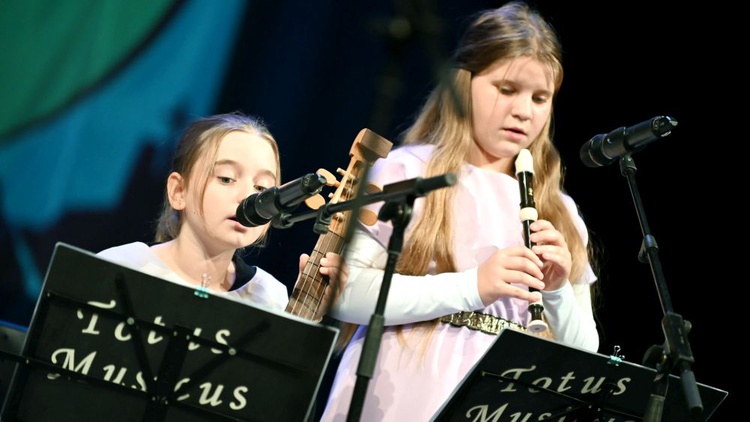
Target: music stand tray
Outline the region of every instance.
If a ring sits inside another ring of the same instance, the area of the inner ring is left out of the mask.
[[[2,420],[45,421],[105,420],[110,421],[175,421],[186,422],[214,420],[271,421],[305,421],[312,413],[317,393],[339,332],[336,328],[312,322],[286,313],[249,305],[240,301],[184,286],[112,263],[84,250],[62,243],[57,243],[25,340],[22,353],[24,363],[16,369],[2,412]]]
[[[478,421],[509,422],[546,420],[587,422],[596,421],[619,422],[642,421],[653,387],[656,371],[647,367],[623,361],[617,357],[593,353],[534,335],[503,328],[491,347],[457,387],[433,418],[433,422],[453,422]],[[683,422],[691,420],[680,380],[676,375],[670,375],[661,422]],[[703,409],[703,420],[707,420],[727,395],[726,391],[698,383]]]

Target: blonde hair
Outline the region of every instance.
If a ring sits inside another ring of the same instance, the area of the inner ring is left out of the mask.
[[[425,177],[438,176],[449,172],[458,174],[465,163],[474,140],[471,116],[471,79],[498,61],[524,57],[530,57],[548,66],[554,78],[555,94],[559,90],[563,77],[560,43],[554,30],[538,13],[522,2],[514,1],[496,9],[486,10],[477,14],[469,25],[452,58],[452,69],[446,78],[441,80],[426,100],[413,124],[403,132],[402,144],[428,144],[434,146],[434,151],[427,165]],[[558,151],[552,142],[553,118],[551,114],[539,136],[528,146],[534,161],[535,202],[540,219],[550,220],[563,235],[572,255],[571,281],[580,278],[589,262],[589,252],[581,237],[571,216],[562,199],[564,172]],[[431,260],[435,260],[437,273],[456,271],[453,249],[453,212],[455,188],[435,190],[425,197],[424,214],[415,224],[409,238],[406,242],[396,269],[397,273],[409,275],[425,275]],[[343,325],[340,348],[349,340],[356,326]],[[438,320],[421,323],[422,328],[429,330],[436,324]]]

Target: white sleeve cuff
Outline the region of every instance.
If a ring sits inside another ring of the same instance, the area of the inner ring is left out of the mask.
[[[589,283],[579,283],[575,285],[569,282],[558,290],[550,291],[542,291],[544,314],[556,339],[564,343],[593,352],[597,352],[599,345],[599,339],[591,305],[590,288]]]

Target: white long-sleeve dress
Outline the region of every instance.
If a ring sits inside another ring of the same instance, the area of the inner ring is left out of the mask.
[[[520,197],[518,180],[505,174],[491,172],[466,164],[458,175],[455,214],[454,251],[458,272],[415,276],[393,274],[384,313],[385,326],[372,379],[367,382],[367,392],[361,411],[360,421],[429,421],[472,367],[488,350],[497,336],[440,322],[428,342],[412,324],[462,311],[474,311],[492,315],[526,326],[530,320],[527,301],[505,297],[486,307],[480,299],[477,286],[477,267],[495,251],[511,246],[524,244],[520,213]],[[374,312],[383,278],[392,226],[389,222],[380,222],[355,233],[346,253],[350,273],[345,289],[330,315],[337,319],[361,325],[342,356],[322,419],[326,422],[346,420],[357,375],[357,371],[367,327]],[[580,279],[572,281],[557,291],[543,292],[545,316],[558,341],[593,352],[598,349],[599,340],[591,305],[590,286],[597,278],[589,266]],[[425,176],[424,172],[432,146],[402,146],[374,164],[369,181],[382,187],[395,182]],[[564,199],[584,241],[589,241],[586,228],[572,199],[565,194]],[[416,198],[413,214],[405,234],[406,239],[414,222],[422,215],[423,198]],[[406,336],[400,339],[395,328],[400,324],[404,326]],[[370,206],[377,212],[382,203]]]

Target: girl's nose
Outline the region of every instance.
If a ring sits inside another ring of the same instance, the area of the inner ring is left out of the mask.
[[[527,98],[522,96],[520,96],[515,99],[513,106],[512,113],[517,117],[521,119],[527,119],[531,118],[531,98]]]
[[[237,193],[238,194],[237,199],[238,204],[243,201],[249,197],[259,192],[255,187],[255,185],[251,183],[241,184],[241,186],[238,186]]]

